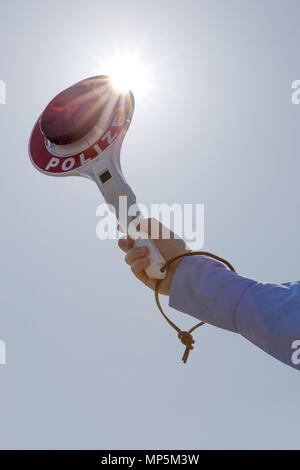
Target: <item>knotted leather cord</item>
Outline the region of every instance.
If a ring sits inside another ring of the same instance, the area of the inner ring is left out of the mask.
[[[161,306],[159,298],[159,288],[161,283],[164,279],[157,279],[155,287],[155,297],[156,303],[159,309],[163,316],[166,320],[178,333],[178,337],[182,343],[186,347],[182,359],[183,363],[186,363],[189,356],[190,351],[193,349],[193,345],[195,342],[191,333],[197,328],[205,324],[206,323],[202,321],[187,331],[182,330],[170,320],[164,312]],[[166,271],[171,264],[175,261],[180,259],[186,256],[192,256],[199,255],[206,256],[221,262],[227,266],[231,271],[235,271],[232,265],[226,260],[211,253],[202,251],[198,251],[194,252],[190,252],[179,255],[167,260],[161,269],[162,272]]]

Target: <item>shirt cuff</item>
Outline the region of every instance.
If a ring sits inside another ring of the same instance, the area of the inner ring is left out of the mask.
[[[174,273],[171,285],[169,297],[169,306],[173,308],[205,322],[224,329],[237,332],[236,321],[237,306],[241,297],[244,293],[255,281],[240,276],[236,273],[231,271],[222,263],[208,257],[196,256],[186,257],[182,259]]]

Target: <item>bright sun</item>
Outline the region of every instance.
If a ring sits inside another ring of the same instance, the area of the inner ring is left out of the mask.
[[[147,88],[151,87],[151,70],[149,66],[147,66],[141,62],[137,54],[134,53],[126,55],[117,55],[110,61],[105,64],[105,70],[107,74],[111,76],[113,87],[120,91],[127,91],[128,89],[132,90],[135,95],[139,95]]]

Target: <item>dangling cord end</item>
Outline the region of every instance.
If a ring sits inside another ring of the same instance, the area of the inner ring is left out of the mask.
[[[155,298],[158,308],[163,316],[170,325],[177,331],[179,339],[186,347],[185,351],[182,358],[183,363],[186,363],[189,356],[190,351],[193,349],[193,345],[195,342],[191,334],[195,329],[205,324],[203,321],[197,324],[192,328],[188,331],[182,331],[167,317],[162,308],[159,299],[159,290],[161,279],[157,279],[155,286]],[[231,271],[235,271],[232,265],[227,261],[215,255],[208,252],[200,251],[192,252],[184,253],[173,258],[168,260],[161,269],[162,272],[166,271],[169,266],[175,261],[180,259],[186,256],[195,256],[193,255],[202,256],[206,256],[221,262],[227,266]]]
[[[190,351],[193,349],[193,345],[195,342],[190,332],[185,331],[181,331],[178,333],[178,337],[182,343],[182,344],[186,346],[185,352],[184,353],[182,357],[182,360],[184,364],[186,363],[189,356]]]

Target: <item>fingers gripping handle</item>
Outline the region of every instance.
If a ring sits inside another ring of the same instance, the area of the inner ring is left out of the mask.
[[[156,246],[153,240],[149,238],[146,233],[139,233],[139,238],[137,238],[135,227],[130,226],[137,217],[141,218],[142,216],[137,206],[135,196],[128,186],[126,191],[121,194],[120,192],[116,193],[116,197],[111,198],[110,201],[113,205],[116,211],[116,215],[119,222],[125,233],[127,232],[129,236],[135,240],[135,246],[148,246],[149,252],[150,264],[146,270],[146,274],[151,278],[158,279],[164,279],[166,275],[166,272],[161,272],[161,267],[165,264],[165,260]],[[122,207],[122,203],[119,195],[125,196],[126,202],[124,207]],[[131,208],[138,209],[133,211],[134,215],[129,214]],[[140,238],[142,235],[146,238]]]
[[[166,272],[161,272],[161,267],[165,264],[165,260],[158,249],[155,244],[150,238],[145,239],[139,238],[135,240],[135,245],[139,247],[143,246],[147,246],[149,250],[149,254],[150,262],[149,266],[145,270],[148,277],[156,279],[164,279],[166,275]]]

